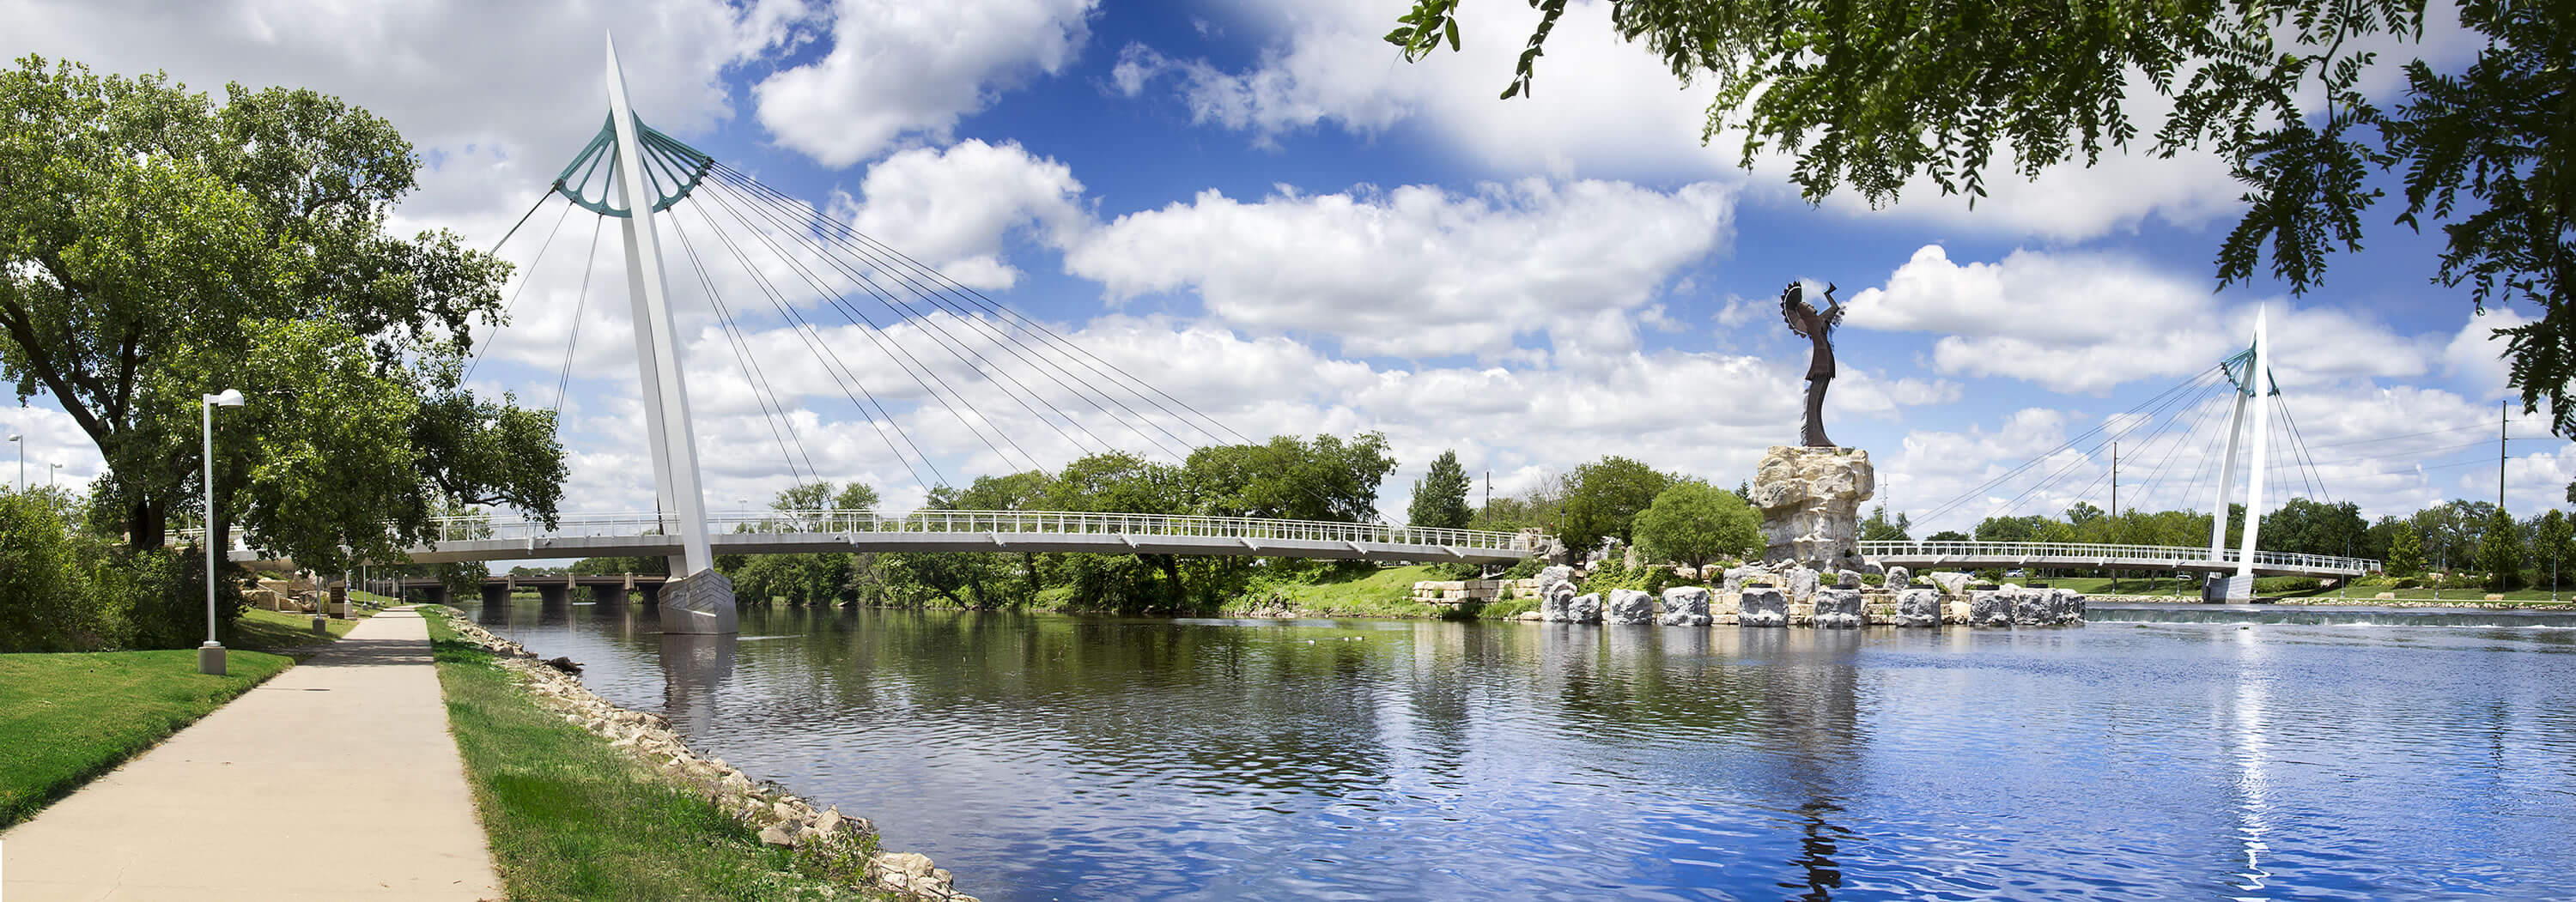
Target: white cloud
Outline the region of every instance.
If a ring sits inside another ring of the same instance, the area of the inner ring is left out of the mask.
[[[910,133],[944,141],[959,119],[988,107],[996,91],[1032,73],[1056,74],[1072,63],[1088,39],[1088,21],[1097,0],[957,0],[927,4],[885,0],[837,0],[832,13],[831,50],[816,62],[774,73],[754,88],[759,118],[781,143],[835,169],[866,159]]]
[[[1227,323],[1264,332],[1295,330],[1333,335],[1345,353],[1367,356],[1497,355],[1509,351],[1517,334],[1546,332],[1561,356],[1579,347],[1597,352],[1622,352],[1635,344],[1629,313],[1647,304],[1676,270],[1723,246],[1731,236],[1733,192],[1715,183],[1698,183],[1666,194],[1618,182],[1530,180],[1457,194],[1430,185],[1305,196],[1288,189],[1252,204],[1210,190],[1185,204],[1120,216],[1066,254],[1067,270],[1103,283],[1113,299],[1195,288],[1209,313]]]
[[[916,149],[899,152],[872,166],[861,185],[862,199],[846,199],[836,213],[862,233],[883,241],[966,285],[989,290],[1009,289],[1022,274],[1002,259],[1006,237],[1027,232],[1050,246],[1062,247],[1090,227],[1090,216],[1082,200],[1083,186],[1063,163],[1033,156],[1015,143],[992,145],[971,138],[942,150]]]

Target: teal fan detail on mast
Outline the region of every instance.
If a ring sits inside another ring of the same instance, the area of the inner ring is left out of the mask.
[[[714,158],[637,120],[636,125],[646,179],[656,197],[651,210],[662,212],[690,194],[710,171]],[[615,133],[613,120],[604,120],[601,130],[563,170],[551,187],[575,204],[605,216],[628,217],[630,210],[609,205],[608,198],[609,186],[614,183],[615,159]]]

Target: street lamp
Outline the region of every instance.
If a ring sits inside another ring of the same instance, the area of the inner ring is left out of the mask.
[[[49,463],[49,490],[58,487],[58,474],[63,465],[59,463]]]
[[[13,486],[18,489],[24,489],[25,449],[24,435],[20,434],[11,434],[6,441],[17,445],[18,457],[18,473],[16,481]]]
[[[203,542],[206,548],[207,561],[206,584],[207,640],[200,649],[199,660],[200,672],[209,675],[226,675],[225,652],[216,637],[215,583],[216,577],[216,550],[214,545],[216,516],[212,436],[212,411],[216,406],[235,407],[244,405],[244,398],[237,389],[228,389],[218,394],[202,395],[205,512]]]

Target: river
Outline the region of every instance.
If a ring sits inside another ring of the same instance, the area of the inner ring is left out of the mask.
[[[2116,622],[2061,630],[1808,630],[1369,621],[1157,620],[947,612],[745,609],[739,640],[658,635],[649,605],[542,605],[530,598],[473,614],[536,651],[585,662],[587,684],[618,705],[667,714],[696,749],[878,824],[889,850],[920,851],[956,873],[959,889],[990,900],[1173,898],[2325,898],[2576,897],[2576,619],[2501,626]]]

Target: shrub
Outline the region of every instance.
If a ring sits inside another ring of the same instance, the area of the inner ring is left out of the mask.
[[[1536,557],[1522,559],[1503,572],[1500,578],[1516,580],[1535,577],[1546,565],[1545,561]]]
[[[105,619],[92,599],[81,551],[66,531],[64,522],[46,499],[28,492],[0,492],[0,652],[61,651],[101,647],[107,643]]]
[[[2287,576],[2285,577],[2263,577],[2255,580],[2255,593],[2260,594],[2290,594],[2317,591],[2323,587],[2319,578],[2302,576]]]

